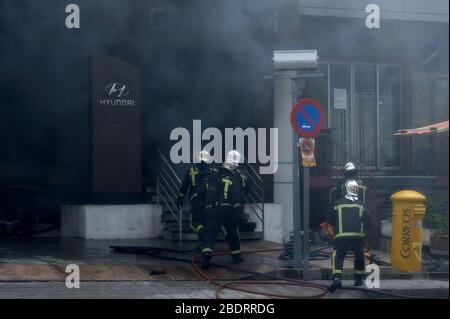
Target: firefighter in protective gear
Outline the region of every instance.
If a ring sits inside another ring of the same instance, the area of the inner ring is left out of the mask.
[[[202,256],[202,268],[208,268],[212,257],[214,245],[217,235],[220,230],[224,231],[226,242],[227,240],[232,256],[233,262],[243,262],[238,224],[238,207],[242,205],[243,179],[238,169],[241,157],[239,152],[233,150],[228,153],[225,161],[218,174],[208,180],[206,219],[206,231],[203,243]]]
[[[234,199],[235,202],[233,206],[235,208],[238,219],[239,220],[243,219],[243,212],[245,199],[248,195],[250,190],[250,184],[245,170],[240,168],[239,164],[242,160],[241,154],[238,151],[234,150],[228,153],[227,159],[223,166],[230,168],[228,169],[235,173],[233,176],[234,179],[241,179],[236,181],[235,182],[233,188],[235,198]]]
[[[198,158],[200,162],[190,167],[185,176],[182,182],[177,199],[177,205],[179,209],[182,209],[185,196],[189,189],[189,197],[191,205],[191,210],[189,218],[189,223],[190,227],[198,237],[198,242],[197,249],[201,251],[201,244],[203,241],[203,237],[205,229],[205,222],[206,218],[205,207],[204,191],[206,180],[211,173],[218,169],[211,163],[211,158],[207,150],[202,150],[199,154]]]
[[[365,273],[364,241],[369,225],[369,216],[364,204],[358,200],[358,192],[359,186],[356,181],[350,179],[345,184],[345,195],[334,203],[328,215],[327,220],[335,229],[335,239],[334,248],[331,258],[333,282],[329,289],[331,292],[342,287],[341,279],[344,260],[348,250],[352,250],[355,256],[354,263],[354,272],[355,286],[359,286],[363,284],[363,280]]]
[[[350,162],[349,162],[344,165],[343,171],[343,175],[344,177],[342,183],[341,181],[340,189],[341,187],[340,192],[341,192],[340,196],[345,196],[346,192],[345,184],[350,180],[354,180],[358,182],[357,178],[358,178],[358,172],[354,163]],[[362,186],[359,183],[358,184],[358,186]]]

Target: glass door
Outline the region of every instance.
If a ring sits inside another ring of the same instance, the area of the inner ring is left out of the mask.
[[[330,64],[330,94],[329,121],[329,125],[333,139],[344,149],[351,154],[352,147],[351,138],[352,134],[351,130],[352,108],[352,96],[351,65],[342,63]],[[334,145],[333,154],[333,164],[340,166],[348,160],[346,152],[343,152],[342,149]]]
[[[380,168],[393,168],[399,166],[399,151],[400,147],[399,140],[392,135],[400,129],[400,68],[397,66],[379,65],[379,111],[378,110],[379,117],[379,138],[379,154],[378,163]]]
[[[399,140],[392,135],[400,128],[400,81],[401,75],[399,66],[364,63],[329,63],[329,118],[328,122],[333,138],[343,148],[335,147],[333,154],[333,164],[339,166],[353,158],[369,169],[391,169],[399,167]]]
[[[355,97],[353,123],[354,130],[353,139],[354,150],[353,154],[356,160],[362,164],[367,168],[375,168],[377,165],[377,68],[375,64],[355,64],[354,69]]]

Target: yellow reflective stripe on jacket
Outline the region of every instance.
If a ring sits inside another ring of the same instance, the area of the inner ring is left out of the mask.
[[[221,229],[222,231],[225,236],[227,236],[227,232],[226,229],[222,224]]]
[[[342,208],[359,208],[360,210],[364,210],[364,207],[362,205],[358,204],[342,204],[335,206],[335,209]]]
[[[364,232],[364,225],[362,220],[364,209],[365,208],[361,207],[359,209],[359,216],[361,221],[360,226],[360,231],[361,233]]]
[[[362,221],[363,211],[364,213],[364,208],[362,205],[358,204],[342,204],[334,207],[334,209],[338,211],[338,232],[335,237],[335,238],[349,236],[350,235],[344,235],[342,236],[342,234],[349,234],[343,232],[343,226],[342,209],[345,208],[358,208],[359,210],[359,216],[361,220],[360,232],[363,233],[364,231],[364,226]],[[358,234],[356,233],[351,233],[354,234]],[[352,235],[350,236],[354,236],[356,235]]]
[[[198,174],[198,171],[193,167],[191,167],[190,170],[189,174],[191,177],[191,182],[192,186],[196,187],[196,176],[194,176]]]
[[[359,275],[364,274],[365,274],[365,271],[363,270],[356,270],[355,268],[354,273],[355,274],[361,274]]]
[[[230,179],[224,178],[223,177],[222,182],[224,182],[225,183],[224,188],[224,199],[228,199],[228,193],[229,187],[232,183],[232,181]]]
[[[243,188],[245,188],[247,180],[247,177],[246,176],[241,174],[242,184],[243,182]]]
[[[346,237],[364,237],[365,235],[365,233],[361,232],[344,232],[335,235],[335,238]]]
[[[338,233],[342,233],[343,232],[343,228],[342,213],[342,208],[338,206],[337,208],[338,210]]]

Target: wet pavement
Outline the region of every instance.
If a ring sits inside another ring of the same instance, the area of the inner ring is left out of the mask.
[[[190,262],[195,243],[186,241],[181,247],[176,243],[161,239],[141,240],[89,240],[70,238],[54,237],[0,237],[0,298],[215,298],[216,287],[205,281],[193,268]],[[243,241],[245,263],[237,265],[233,264],[229,256],[215,256],[212,262],[238,269],[262,273],[268,273],[297,278],[298,274],[292,267],[292,260],[282,260],[278,258],[283,249],[282,245],[264,241]],[[448,298],[448,272],[446,280],[426,280],[419,277],[413,280],[398,280],[398,273],[391,267],[385,267],[381,269],[383,282],[390,291],[401,293],[413,291],[422,296]],[[165,252],[161,255],[184,260],[169,260],[134,254],[115,253],[109,248],[113,246],[134,246],[157,247],[184,251],[182,252]],[[208,272],[209,276],[220,282],[242,280],[261,279],[247,273],[213,266]],[[330,259],[323,257],[310,261],[314,281],[327,286],[330,282],[322,279],[329,277]],[[277,291],[283,294],[305,295],[317,293],[317,289],[282,286],[258,286],[265,291]],[[68,289],[65,284],[67,276],[66,267],[69,263],[80,266],[80,289]],[[379,295],[359,291],[343,290],[325,296],[325,298],[379,298]],[[261,298],[261,296],[227,290],[223,292],[222,298]],[[349,258],[344,265],[344,273],[352,274],[353,259]],[[226,242],[217,242],[216,251],[226,251]],[[380,252],[375,252],[387,262],[390,256]],[[383,278],[383,274],[392,274],[387,279]],[[353,282],[349,281],[344,284],[350,287]],[[259,250],[274,250],[265,253]],[[325,252],[332,251],[326,247]],[[255,254],[249,251],[260,251]]]
[[[52,237],[53,238],[28,237],[30,238],[0,238],[0,281],[64,281],[66,276],[65,267],[70,264],[78,265],[82,274],[81,281],[123,281],[168,280],[200,280],[201,278],[193,269],[190,261],[196,243],[187,242],[182,245],[165,240],[156,239],[146,240],[85,240],[81,239]],[[252,254],[244,264],[237,266],[232,264],[230,256],[217,256],[212,261],[237,268],[241,267],[264,273],[272,271],[274,267],[285,267],[290,263],[277,259],[281,251],[272,252]],[[182,253],[170,252],[164,252],[160,256],[186,260],[184,261],[176,261],[163,259],[135,254],[129,254],[112,252],[109,246],[133,246],[156,247],[183,251]],[[243,243],[243,251],[267,249],[282,249],[281,245],[263,241],[248,241]],[[213,275],[217,278],[226,279],[240,279],[243,275],[220,268],[211,269]],[[217,251],[227,251],[225,242],[219,242],[216,246]]]

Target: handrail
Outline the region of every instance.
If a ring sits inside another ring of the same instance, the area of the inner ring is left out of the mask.
[[[257,210],[255,210],[252,204],[256,205],[259,208],[258,206],[259,204],[264,205],[263,203],[258,203],[253,199],[255,198],[251,198],[253,201],[253,203],[250,203],[248,200],[247,203],[248,203],[250,208],[261,222],[263,222],[263,216],[258,213]],[[250,193],[249,196],[251,196]],[[260,209],[259,209],[260,211],[262,210]]]
[[[173,179],[169,174],[164,168],[161,168],[161,175],[160,176],[165,180],[168,185],[168,187],[172,187],[170,185],[171,183],[173,187],[178,190],[179,186],[180,185],[177,185]],[[176,197],[178,193],[177,191],[173,191],[173,193]],[[168,180],[165,179],[163,174],[162,173],[165,173],[167,177]]]
[[[260,181],[261,182],[263,182],[263,179],[262,178],[254,168],[246,161],[245,162],[252,172]]]
[[[251,182],[251,186],[250,191],[247,197],[247,202],[250,209],[255,216],[261,221],[262,227],[262,232],[264,237],[264,222],[265,202],[264,181],[260,175],[252,165],[246,161],[244,161],[244,166],[247,168],[248,176]]]
[[[156,176],[157,187],[156,188],[158,193],[157,196],[158,200],[162,200],[166,210],[170,213],[178,224],[179,232],[179,242],[181,246],[182,240],[183,224],[182,211],[177,208],[176,197],[178,193],[178,188],[181,183],[181,180],[161,151],[157,147],[152,144],[148,144],[151,150],[151,154],[149,154],[150,160],[150,167]]]
[[[166,158],[160,150],[156,148],[159,154],[161,159],[163,160],[166,165],[171,171],[173,175],[179,183],[180,184],[181,184],[181,180],[178,176],[178,175],[172,167],[170,163],[168,162]]]

